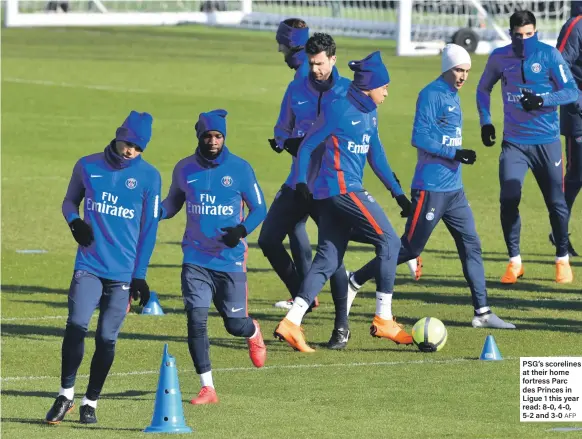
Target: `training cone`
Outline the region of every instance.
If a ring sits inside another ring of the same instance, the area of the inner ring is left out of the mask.
[[[482,352],[479,358],[480,360],[491,361],[498,361],[503,359],[495,341],[493,335],[488,335],[485,341]]]
[[[164,315],[164,313],[158,299],[156,292],[152,291],[150,293],[150,298],[146,305],[143,307],[142,314],[149,315]]]
[[[165,344],[163,354],[154,408],[151,424],[143,432],[150,433],[189,433],[193,430],[185,424],[182,402],[182,398],[179,386],[178,376],[175,358],[168,353],[168,344]]]

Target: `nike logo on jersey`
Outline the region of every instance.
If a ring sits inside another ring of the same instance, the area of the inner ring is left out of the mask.
[[[298,101],[297,104],[300,105],[304,105],[302,104],[309,102],[307,101]]]
[[[91,174],[90,177],[93,178],[99,178],[104,176],[100,175]]]
[[[235,313],[244,309],[242,307],[240,308],[234,309],[236,308],[232,307],[231,310],[231,312]]]
[[[130,288],[131,287],[127,285],[123,285],[121,288],[123,289],[121,290],[129,290]]]
[[[199,179],[191,179],[193,180],[189,180],[188,179],[187,184],[189,184],[198,180]]]
[[[455,110],[456,106],[449,106],[448,109],[449,112],[451,112]]]
[[[558,162],[554,162],[554,165],[557,167],[561,164],[562,160],[561,158]]]
[[[352,125],[356,125],[360,123],[362,121],[352,121],[352,123],[351,121]]]

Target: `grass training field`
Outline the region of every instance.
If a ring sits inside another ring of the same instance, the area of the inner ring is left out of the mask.
[[[179,27],[168,29],[3,29],[2,44],[2,430],[3,438],[140,438],[152,415],[163,343],[177,359],[186,422],[200,438],[353,438],[357,437],[408,438],[568,438],[581,434],[550,431],[553,427],[582,426],[574,423],[519,423],[519,357],[582,355],[582,261],[573,259],[575,284],[561,287],[554,282],[554,250],[548,241],[549,219],[533,176],[527,176],[522,202],[522,253],[526,275],[515,287],[503,287],[499,281],[507,261],[499,220],[497,167],[502,124],[502,110],[497,87],[492,104],[499,140],[493,149],[481,146],[474,91],[487,58],[475,57],[468,83],[460,93],[464,112],[464,147],[477,150],[478,163],[464,170],[464,182],[482,240],[491,307],[499,316],[518,325],[518,331],[473,330],[470,296],[452,240],[443,224],[437,228],[424,253],[424,276],[418,284],[410,280],[406,267],[400,266],[393,305],[396,316],[408,329],[423,316],[439,317],[449,329],[448,343],[440,353],[428,354],[368,335],[375,308],[374,283],[367,284],[355,301],[350,318],[353,337],[346,351],[334,352],[324,348],[333,327],[333,306],[328,286],[320,293],[321,307],[304,319],[307,340],[319,349],[311,355],[297,353],[270,336],[284,313],[271,306],[288,295],[256,244],[258,232],[249,235],[249,313],[261,322],[269,350],[267,367],[256,371],[249,360],[245,341],[228,336],[216,311],[209,320],[214,378],[221,404],[196,408],[187,402],[200,390],[186,344],[186,322],[180,292],[181,241],[185,214],[161,223],[147,281],[159,295],[165,317],[142,316],[136,306],[127,318],[118,342],[116,358],[97,410],[99,424],[89,427],[79,425],[77,408],[56,428],[41,423],[59,389],[61,343],[67,312],[67,294],[77,247],[61,214],[61,205],[74,163],[79,157],[103,150],[130,110],[147,111],[154,115],[154,133],[144,157],[161,171],[166,195],[175,162],[193,152],[196,144],[194,126],[200,112],[222,107],[229,111],[226,145],[253,165],[269,205],[287,174],[291,157],[274,154],[268,144],[284,90],[293,75],[276,51],[274,33]],[[440,73],[440,58],[396,58],[392,42],[338,39],[338,67],[345,76],[352,77],[346,63],[380,48],[391,75],[390,95],[379,111],[379,125],[387,155],[404,186],[409,186],[417,157],[410,139],[417,92]],[[368,168],[365,186],[381,204],[399,232],[405,227],[396,203]],[[96,322],[93,318],[76,387],[76,404],[85,392]],[[373,257],[373,248],[354,243],[346,253],[346,266],[353,271]],[[487,334],[493,333],[505,361],[497,362],[477,361]],[[573,244],[582,249],[582,201],[578,201],[571,225]],[[316,228],[309,222],[309,234],[316,243]],[[41,250],[45,253],[24,253],[20,250]]]

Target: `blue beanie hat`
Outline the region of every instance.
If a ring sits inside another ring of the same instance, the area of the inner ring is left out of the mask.
[[[127,142],[135,145],[143,151],[146,147],[151,138],[152,132],[152,127],[153,119],[151,114],[145,112],[139,113],[136,111],[132,111],[120,127],[116,131],[115,140]]]
[[[574,17],[579,16],[577,15],[582,15],[582,1],[571,1],[571,16]]]
[[[199,114],[199,119],[195,126],[196,134],[198,139],[200,139],[204,132],[211,131],[219,131],[226,139],[226,122],[225,118],[228,113],[223,109],[219,109],[208,112]]]
[[[359,61],[351,61],[347,64],[351,70],[355,72],[353,84],[361,90],[372,90],[390,83],[390,79],[388,71],[383,62],[379,51],[377,51],[372,53],[365,58]]]
[[[305,45],[309,37],[309,27],[301,28],[295,28],[291,27],[282,20],[279,25],[276,35],[276,41],[280,44],[282,44],[290,48],[300,47]]]

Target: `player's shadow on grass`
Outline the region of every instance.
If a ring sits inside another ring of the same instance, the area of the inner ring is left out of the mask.
[[[0,286],[2,293],[37,293],[60,294],[68,294],[69,290],[60,288],[49,288],[40,286],[24,285],[4,285],[4,284]]]
[[[554,263],[554,247],[549,245],[548,252],[543,254],[537,253],[524,253],[527,258],[532,257],[538,257],[547,259],[550,263]],[[440,256],[445,255],[449,255],[454,258],[459,259],[458,254],[456,250],[450,250],[424,249],[422,253],[437,254]],[[488,255],[503,256],[499,260],[504,262],[508,262],[508,256],[506,252],[490,251],[483,251],[483,255],[487,256]]]
[[[582,333],[582,317],[580,320],[560,318],[540,317],[519,317],[516,325],[520,329],[537,329],[555,331]],[[522,323],[524,321],[527,323]]]
[[[140,432],[144,429],[136,428],[131,428],[121,427],[117,428],[109,427],[99,427],[94,425],[88,426],[79,425],[79,419],[69,415],[69,418],[62,421],[61,426],[69,426],[76,429],[82,429],[86,431],[93,430],[123,431],[133,431]],[[39,425],[42,427],[49,429],[56,429],[60,427],[48,424],[42,419],[1,417],[0,422],[34,425]]]
[[[551,253],[545,255],[527,254],[527,264],[541,264],[554,265],[554,258]],[[425,249],[423,253],[431,253],[437,255],[439,259],[448,260],[455,260],[460,262],[460,261],[457,251],[437,250],[431,250]],[[491,256],[499,253],[496,252],[484,252],[482,256],[483,260],[489,262],[501,262],[508,263],[508,257],[505,253],[503,256]]]
[[[516,291],[520,291],[534,293],[538,292],[549,293],[564,293],[566,294],[573,293],[580,294],[576,289],[561,287],[557,285],[538,284],[521,280],[515,284],[509,285],[503,284],[498,280],[492,280],[490,279],[486,281],[488,289],[496,289],[509,292]],[[456,288],[466,290],[469,295],[469,288],[467,283],[463,276],[456,276],[432,274],[424,274],[418,282],[419,286],[430,288]],[[404,276],[398,276],[395,283],[398,286],[404,284],[409,284],[414,281]],[[544,281],[549,281],[552,279],[544,279]],[[405,291],[401,294],[407,294]],[[373,284],[374,280],[370,282]]]
[[[123,392],[103,393],[101,397],[106,399],[127,400],[144,400],[151,401],[152,398],[140,398],[140,396],[151,395],[156,393],[152,391],[145,391],[130,390]],[[56,393],[47,391],[31,391],[9,390],[2,390],[0,393],[3,396],[29,397],[46,398],[52,400],[56,397]]]
[[[71,428],[84,430],[87,431],[91,430],[112,431],[124,431],[143,432],[144,428],[138,428],[116,427],[105,427],[93,425],[84,426],[82,425],[77,425],[79,424],[77,421],[76,425],[71,425]]]
[[[21,424],[38,425],[55,428],[45,423],[43,419],[41,419],[29,418],[31,419],[23,418],[1,417],[0,420],[3,423],[17,423]]]
[[[1,326],[3,336],[9,338],[14,337],[37,340],[40,337],[54,337],[63,338],[65,330],[64,325],[59,327],[49,326],[24,325],[14,324],[7,324],[3,323]],[[124,339],[144,341],[154,341],[175,342],[184,343],[186,340],[186,335],[182,336],[174,336],[161,334],[135,333],[122,332],[119,335],[119,339]],[[86,342],[95,338],[95,330],[89,330],[86,336]]]

